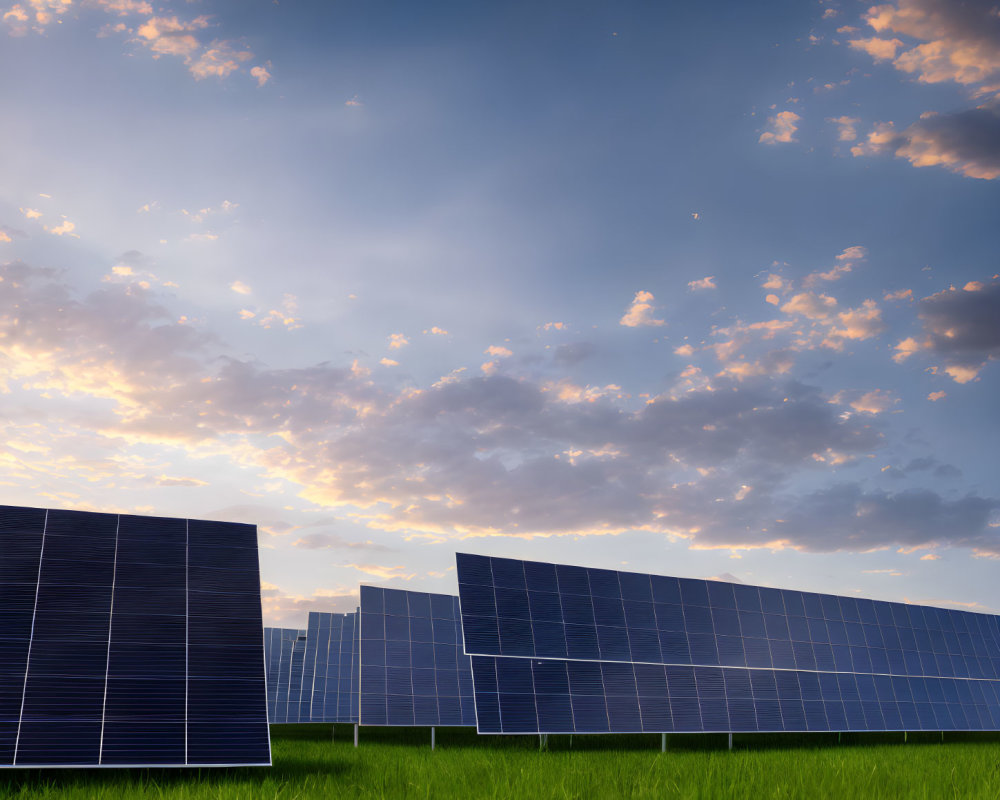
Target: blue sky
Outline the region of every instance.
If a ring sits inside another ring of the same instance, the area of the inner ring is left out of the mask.
[[[143,0],[9,0],[1,9],[0,86],[0,502],[257,522],[267,621],[302,625],[306,611],[352,609],[360,582],[453,592],[455,549],[999,611],[1000,495],[995,468],[1000,310],[997,220],[1000,209],[1000,20],[991,2],[779,3],[678,7],[637,4],[203,2],[150,3]]]

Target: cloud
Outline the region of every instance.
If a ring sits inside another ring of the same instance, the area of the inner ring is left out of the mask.
[[[294,295],[286,293],[283,297],[280,309],[270,309],[267,314],[259,319],[256,324],[266,329],[274,327],[290,330],[295,330],[303,327],[302,320],[295,316],[298,309],[297,299]]]
[[[252,289],[246,284],[240,280],[236,280],[230,284],[229,288],[236,293],[243,295],[248,295],[252,293]]]
[[[0,242],[5,243],[10,243],[15,238],[22,237],[26,235],[23,231],[9,226],[0,224]]]
[[[42,214],[41,212],[35,209],[29,208],[20,208],[21,213],[29,220],[41,218]]]
[[[718,288],[714,281],[714,276],[709,276],[701,279],[690,281],[688,283],[689,290],[694,291],[713,289]]]
[[[628,327],[653,326],[662,326],[666,322],[662,319],[654,318],[655,308],[653,304],[654,295],[648,291],[638,290],[631,304],[619,321],[620,325]]]
[[[384,357],[379,360],[379,362],[382,366],[391,367],[399,366],[399,362],[395,360]]]
[[[830,270],[823,272],[815,272],[807,275],[803,282],[804,287],[812,287],[821,282],[832,282],[838,280],[853,271],[854,266],[859,262],[865,260],[867,256],[867,249],[859,244],[847,248],[835,257],[836,263]]]
[[[54,235],[60,236],[67,235],[71,236],[75,238],[79,238],[78,234],[72,233],[75,229],[75,224],[65,219],[58,225],[51,228],[47,228],[48,232]]]
[[[409,341],[403,333],[393,333],[388,337],[389,343],[388,345],[390,349],[400,349],[409,344]]]
[[[932,392],[927,395],[927,399],[932,402],[935,402],[942,399],[947,396],[947,392],[943,391],[938,391]]]
[[[361,564],[347,563],[342,566],[349,567],[365,574],[385,581],[396,580],[402,580],[407,581],[411,580],[417,576],[415,572],[408,572],[406,567],[402,565],[384,565],[367,563]]]
[[[432,326],[431,328],[423,331],[424,334],[428,335],[445,336],[449,335],[449,332],[446,330],[437,326]]]
[[[952,81],[962,84],[979,83],[1000,74],[1000,26],[995,2],[991,0],[967,0],[957,3],[946,0],[898,0],[898,2],[872,6],[865,15],[868,25],[883,37],[893,33],[921,42],[917,44],[905,44],[897,39],[888,40],[878,39],[850,41],[850,45],[864,50],[878,60],[892,59],[896,69],[916,75],[919,81],[929,83]]]
[[[781,143],[790,143],[796,141],[795,134],[798,128],[797,124],[802,118],[794,112],[786,110],[777,113],[774,117],[768,117],[769,129],[760,134],[758,142],[771,145]]]
[[[325,613],[335,612],[341,613],[354,611],[359,601],[357,586],[351,588],[321,589],[308,596],[287,593],[278,586],[267,584],[262,586],[261,597],[263,614],[267,623],[289,626],[296,625],[305,628],[309,611],[317,611]]]
[[[834,118],[827,118],[827,121],[835,124],[838,128],[838,141],[853,141],[857,139],[857,132],[856,127],[860,119],[844,115]]]
[[[877,62],[894,59],[899,48],[903,47],[903,42],[896,38],[890,39],[883,39],[876,37],[871,38],[850,40],[848,44],[852,48],[864,51],[869,55]]]
[[[952,114],[925,113],[919,120],[897,134],[892,123],[879,123],[868,135],[867,141],[852,148],[852,154],[856,156],[877,155],[891,151],[896,157],[905,158],[915,167],[941,166],[957,174],[979,179],[990,180],[1000,177],[1000,95],[974,108]]]
[[[784,313],[800,315],[812,320],[828,320],[838,305],[835,298],[824,294],[817,294],[813,292],[804,292],[794,296],[780,308]]]
[[[846,483],[812,493],[798,500],[775,526],[778,532],[787,533],[813,550],[876,549],[883,546],[901,545],[912,548],[966,547],[982,555],[992,555],[1000,551],[1000,535],[989,525],[1000,505],[999,501],[970,495],[954,500],[947,500],[931,490],[917,489],[896,493],[877,491],[866,492],[857,484]]]
[[[254,57],[251,51],[237,49],[231,42],[223,41],[214,41],[201,52],[197,59],[192,59],[188,62],[189,70],[197,81],[210,77],[224,78],[233,72],[239,69],[241,63]],[[263,85],[266,81],[261,82],[262,74],[258,72],[255,76],[258,80],[258,85]],[[271,76],[264,71],[268,78]],[[255,67],[259,71],[263,68]]]
[[[3,21],[9,25],[11,36],[22,36],[27,33],[29,26],[35,31],[40,33],[58,17],[66,13],[72,5],[72,0],[27,0],[23,3],[16,3],[3,14]]]
[[[197,487],[209,485],[208,483],[199,479],[187,477],[173,477],[162,475],[157,480],[157,485],[167,487]]]
[[[900,363],[917,352],[933,353],[944,360],[943,371],[959,384],[973,381],[986,363],[1000,358],[1000,281],[995,280],[990,283],[970,282],[961,290],[951,288],[922,299],[917,305],[918,315],[925,335],[921,341],[910,336],[897,344],[895,360]]]
[[[199,16],[191,20],[181,20],[176,15],[172,17],[152,17],[137,29],[139,40],[154,53],[154,57],[169,55],[183,57],[188,64],[192,56],[200,49],[201,45],[194,32],[205,29],[209,26],[208,16]]]
[[[556,348],[553,357],[553,362],[560,365],[569,366],[579,364],[597,353],[598,349],[594,343],[585,341],[577,342],[560,345]]]
[[[265,85],[271,80],[272,76],[266,67],[258,65],[250,69],[251,76],[257,80],[259,88]]]
[[[294,485],[303,501],[344,512],[369,528],[455,538],[492,535],[535,536],[611,534],[641,529],[702,548],[864,550],[890,542],[908,546],[927,541],[932,528],[936,544],[994,552],[992,521],[998,502],[987,498],[945,499],[933,493],[878,493],[850,484],[801,495],[799,476],[814,485],[832,471],[866,459],[884,445],[878,417],[868,413],[846,415],[815,387],[768,375],[737,380],[723,375],[674,395],[669,392],[633,402],[619,386],[581,386],[531,377],[455,373],[433,384],[399,390],[375,384],[369,371],[356,364],[279,369],[228,355],[224,346],[200,326],[180,322],[155,294],[130,283],[108,283],[80,297],[59,273],[14,262],[0,267],[0,310],[0,330],[0,379],[15,400],[28,401],[60,426],[66,442],[83,435],[117,448],[169,445],[182,454],[221,457],[264,479]],[[273,508],[246,505],[210,512],[212,518],[255,520],[271,535],[287,535],[297,528]],[[408,578],[412,571],[360,559],[346,566],[383,579]],[[302,608],[312,600],[306,598],[277,602],[281,608]],[[92,402],[63,404],[65,398],[85,398]]]
[[[311,533],[303,536],[292,543],[294,547],[312,550],[323,549],[336,549],[359,550],[378,552],[392,552],[396,549],[370,540],[362,542],[357,542],[346,540],[338,534],[330,533]]]

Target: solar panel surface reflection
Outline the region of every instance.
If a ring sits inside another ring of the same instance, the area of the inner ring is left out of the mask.
[[[472,654],[479,731],[492,733],[543,732],[845,731],[860,730],[1000,730],[1000,627],[996,616],[910,605],[719,582],[675,578],[458,554],[458,574],[466,652]]]
[[[463,651],[457,596],[361,586],[360,609],[360,724],[400,726],[471,726],[476,725],[470,663]]]

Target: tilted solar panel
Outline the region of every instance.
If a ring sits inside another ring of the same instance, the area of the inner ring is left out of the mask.
[[[936,730],[1000,730],[1000,619],[991,615],[711,581],[693,580],[458,554],[457,561],[466,653],[471,653],[480,732],[582,732]]]
[[[0,766],[238,765],[270,763],[265,687],[256,527],[240,524],[0,506]]]
[[[422,726],[474,726],[475,721],[470,660],[463,652],[457,598],[453,596],[361,586],[360,627],[360,725]]]
[[[310,612],[305,639],[303,678],[297,719],[286,719],[291,722],[357,722],[359,672],[351,666],[356,663],[357,612],[343,613]]]
[[[303,687],[304,659],[306,643],[306,634],[303,633],[296,638],[292,645],[289,674],[289,683],[285,723],[300,723],[300,710]]]
[[[286,722],[288,715],[287,706],[292,649],[297,638],[305,634],[303,630],[284,628],[264,628],[266,678],[268,706],[268,718],[271,723]]]

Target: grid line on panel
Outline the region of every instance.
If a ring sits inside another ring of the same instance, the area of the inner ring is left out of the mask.
[[[25,674],[22,689],[22,696],[17,733],[12,763],[16,765],[18,752],[20,744],[21,730],[23,719],[32,646],[34,641],[35,625],[37,615],[38,599],[45,543],[45,538],[48,526],[49,510],[45,511],[38,563],[38,571],[36,577],[36,588],[33,613],[25,666]]]
[[[111,599],[109,609],[108,638],[106,657],[105,683],[102,704],[102,719],[98,759],[100,765],[103,761],[104,737],[106,718],[107,700],[111,655],[111,642],[113,622],[114,601],[116,585],[118,550],[121,520],[121,515],[116,516],[115,551],[112,572]]]

